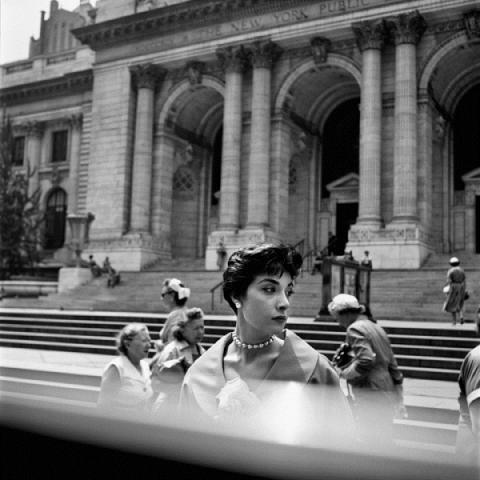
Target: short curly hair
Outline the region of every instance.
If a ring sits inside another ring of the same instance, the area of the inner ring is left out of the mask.
[[[227,267],[223,275],[223,296],[236,315],[237,309],[234,303],[234,299],[242,297],[246,292],[249,286],[258,275],[266,274],[269,275],[281,275],[285,272],[289,273],[293,280],[297,277],[303,262],[301,254],[290,245],[280,244],[263,243],[255,246],[246,247],[236,251],[231,255],[228,261]]]
[[[204,319],[204,314],[202,308],[194,307],[186,310],[185,314],[172,328],[172,336],[176,339],[180,341],[184,340],[183,332],[185,327],[192,321],[199,319]]]
[[[123,327],[121,331],[117,335],[115,339],[116,343],[117,351],[122,354],[127,355],[127,342],[132,341],[135,336],[142,331],[148,331],[147,325],[140,323],[131,323]]]

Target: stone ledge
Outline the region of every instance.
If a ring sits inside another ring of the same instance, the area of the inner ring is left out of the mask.
[[[15,280],[14,280],[7,280],[3,281],[0,281],[0,298],[6,296],[35,296],[46,295],[54,293],[57,293],[58,287],[58,282],[46,281]]]

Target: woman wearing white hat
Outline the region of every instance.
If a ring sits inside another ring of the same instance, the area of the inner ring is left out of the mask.
[[[161,351],[167,343],[174,339],[172,329],[180,320],[184,320],[187,309],[186,304],[190,295],[190,289],[184,286],[184,285],[179,279],[171,278],[164,281],[161,293],[161,296],[164,303],[169,310],[169,312],[164,325],[159,334],[160,338],[155,344],[157,351]]]
[[[456,257],[452,257],[449,261],[451,267],[447,273],[447,283],[444,289],[446,297],[443,307],[443,311],[451,313],[452,317],[452,324],[456,326],[457,314],[458,312],[460,316],[460,324],[464,324],[464,303],[466,291],[466,278],[464,270],[459,266],[461,261]]]
[[[352,361],[337,367],[337,373],[346,380],[354,395],[354,411],[360,436],[366,440],[383,443],[392,441],[393,431],[393,419],[396,413],[406,415],[403,399],[403,376],[399,369],[386,333],[378,324],[366,319],[360,319],[359,315],[364,312],[364,307],[360,305],[356,297],[348,294],[339,294],[333,298],[328,307],[330,313],[347,332],[344,344]]]

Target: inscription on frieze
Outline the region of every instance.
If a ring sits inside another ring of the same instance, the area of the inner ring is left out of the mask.
[[[399,2],[397,0],[329,0],[320,2],[316,2],[295,8],[240,19],[200,28],[193,28],[187,31],[175,33],[169,33],[159,38],[142,41],[132,45],[133,53],[138,54],[147,52],[164,50],[190,44],[197,44],[201,42],[234,36],[240,34],[244,34],[305,22],[348,13]]]

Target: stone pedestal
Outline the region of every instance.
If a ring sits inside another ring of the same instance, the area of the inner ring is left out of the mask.
[[[369,251],[374,269],[419,269],[429,254],[433,252],[431,244],[422,228],[416,224],[405,224],[401,225],[391,225],[383,229],[373,229],[363,228],[357,225],[352,226],[349,235],[349,240],[345,250],[351,250],[355,259],[362,259],[365,250]]]
[[[82,285],[89,283],[93,277],[91,272],[89,268],[75,267],[64,267],[59,270],[58,287],[58,292],[60,293],[68,291],[76,288]]]
[[[279,239],[276,233],[267,229],[255,229],[241,229],[236,231],[230,230],[218,230],[213,232],[209,235],[205,258],[205,266],[206,270],[218,270],[217,261],[217,248],[220,241],[222,241],[227,251],[227,260],[233,252],[241,248],[265,242],[278,242]]]
[[[117,239],[94,240],[89,242],[88,248],[84,253],[86,255],[93,254],[95,259],[100,265],[102,263],[107,255],[113,267],[116,271],[140,271],[146,267],[160,260],[169,258],[170,246],[169,241],[154,237],[146,233],[139,232],[137,233],[129,233]]]

